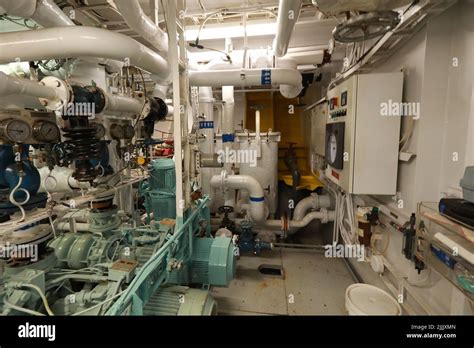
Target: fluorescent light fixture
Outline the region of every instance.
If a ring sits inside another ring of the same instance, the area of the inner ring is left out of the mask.
[[[211,40],[216,40],[228,38],[239,38],[244,37],[244,26],[240,24],[227,24],[224,23],[220,24],[213,24],[207,25],[203,28],[199,37],[200,41]],[[247,37],[270,36],[274,36],[276,32],[276,22],[261,22],[257,23],[247,23]],[[186,41],[195,41],[199,31],[199,26],[193,26],[186,29]]]

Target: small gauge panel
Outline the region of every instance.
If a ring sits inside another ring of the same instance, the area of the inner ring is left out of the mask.
[[[33,137],[39,142],[50,143],[54,143],[60,141],[60,131],[58,127],[55,123],[48,121],[37,121],[33,126]]]
[[[32,134],[32,130],[30,125],[26,122],[18,119],[8,119],[0,122],[0,136],[4,139],[10,142],[15,143],[23,143],[27,142],[30,138]]]

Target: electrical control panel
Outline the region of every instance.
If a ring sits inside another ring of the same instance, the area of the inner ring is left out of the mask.
[[[311,148],[313,153],[323,157],[325,156],[325,132],[328,115],[328,110],[326,102],[321,102],[314,107],[311,114]]]
[[[325,152],[327,164],[326,176],[345,191],[352,194],[366,194],[389,195],[396,193],[396,187],[399,151],[400,121],[400,116],[386,113],[386,106],[402,102],[403,78],[403,73],[366,74],[355,75],[328,91],[327,102],[328,114],[325,138],[326,142]]]

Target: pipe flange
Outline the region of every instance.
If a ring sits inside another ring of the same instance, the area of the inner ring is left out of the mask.
[[[323,208],[321,209],[320,210],[320,211],[322,215],[321,219],[321,223],[326,224],[330,221],[329,220],[328,210],[324,208]]]
[[[220,177],[221,183],[220,181],[221,187],[222,192],[225,192],[226,190],[225,185],[227,178],[228,173],[226,172],[228,171],[225,170],[221,171]]]
[[[40,82],[41,85],[52,88],[56,91],[56,97],[53,99],[39,98],[39,100],[46,109],[50,111],[56,111],[67,106],[69,103],[72,94],[72,90],[69,84],[66,82],[53,76],[48,76],[43,79]]]

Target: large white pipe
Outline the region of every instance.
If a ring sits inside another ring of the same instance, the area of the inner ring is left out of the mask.
[[[34,13],[31,17],[34,21],[43,27],[56,27],[75,26],[74,22],[55,4],[53,0],[38,0],[36,5],[36,9]]]
[[[0,64],[16,61],[33,61],[58,58],[71,58],[98,57],[118,60],[150,72],[156,81],[167,84],[170,71],[168,62],[157,53],[129,37],[100,28],[71,26],[72,27],[51,28],[28,31],[5,33],[0,34]]]
[[[43,27],[51,27],[74,26],[74,22],[55,4],[53,0],[0,0],[0,14],[4,14],[21,17],[27,19],[31,19]]]
[[[15,95],[20,95],[53,100],[57,98],[57,94],[55,89],[51,87],[45,86],[38,82],[26,79],[9,76],[2,72],[0,72],[0,97]]]
[[[118,9],[128,26],[144,39],[152,45],[159,51],[164,52],[168,52],[168,35],[158,27],[143,11],[138,1],[139,0],[114,0],[115,3]]]
[[[144,107],[144,101],[128,97],[116,95],[109,93],[105,93],[106,99],[106,103],[105,110],[112,112],[128,113],[136,115],[141,113]]]
[[[301,73],[294,69],[276,68],[271,69],[249,69],[229,70],[207,71],[189,71],[190,84],[193,86],[208,86],[215,87],[228,86],[243,87],[269,85],[280,85],[280,90],[283,96],[287,98],[294,98],[298,96],[303,89]]]
[[[249,192],[250,196],[250,216],[254,222],[258,224],[262,223],[266,220],[264,196],[264,192],[263,189],[258,181],[252,177],[245,175],[224,175],[216,175],[211,178],[211,187],[224,189],[245,190]]]
[[[34,13],[36,9],[36,0],[14,0],[16,1],[8,0],[0,0],[0,15],[6,14],[6,15],[25,18],[30,18]]]
[[[276,57],[281,57],[285,56],[288,50],[289,43],[296,23],[298,21],[300,10],[302,4],[302,0],[280,0],[279,5],[277,21],[277,31],[273,45],[273,49]]]

